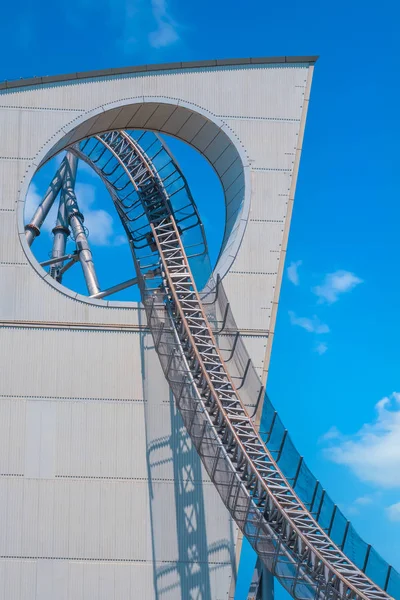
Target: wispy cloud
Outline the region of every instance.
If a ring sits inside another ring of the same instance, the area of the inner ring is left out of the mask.
[[[298,286],[300,282],[299,280],[299,276],[298,269],[302,264],[301,260],[297,261],[292,261],[287,269],[287,274],[288,278],[294,285]]]
[[[337,301],[340,295],[349,292],[364,281],[358,277],[353,273],[343,270],[339,270],[335,272],[327,274],[321,285],[315,287],[313,291],[318,297],[320,302],[324,302],[331,304]]]
[[[321,355],[325,354],[328,349],[327,343],[321,342],[317,344],[315,348],[315,352],[320,355]]]
[[[365,495],[358,497],[352,502],[343,506],[343,512],[349,516],[354,516],[359,515],[362,511],[371,506],[377,504],[381,497],[381,492],[378,491],[374,493]]]
[[[376,405],[377,419],[372,423],[366,423],[358,432],[351,436],[344,436],[332,438],[333,443],[330,448],[325,449],[325,455],[334,462],[348,466],[361,480],[369,482],[385,488],[395,488],[400,487],[400,393],[394,392],[391,396],[383,398]]]
[[[400,522],[400,502],[392,505],[386,508],[386,514],[389,520],[395,522]]]
[[[336,426],[332,426],[325,434],[320,437],[319,441],[322,442],[330,441],[341,437],[341,433],[340,432]]]
[[[148,56],[160,55],[162,50],[180,41],[179,32],[182,28],[172,15],[167,0],[115,0],[112,4],[110,0],[110,7],[115,19],[121,23],[119,34],[116,39],[116,44],[124,54],[129,54]]]
[[[94,206],[95,202],[96,186],[86,183],[77,183],[75,190],[80,210],[84,216],[84,223],[89,232],[89,240],[92,245],[102,246],[119,245],[127,242],[126,237],[121,235],[115,236],[114,229],[114,219],[108,212],[102,209],[96,209]]]
[[[149,42],[152,47],[156,48],[160,48],[168,46],[177,42],[179,39],[177,28],[177,24],[172,17],[168,10],[167,0],[152,0],[151,4],[152,6],[152,12],[157,25],[157,29],[149,34]]]
[[[365,496],[358,497],[354,502],[355,505],[361,506],[365,506],[373,504],[374,500],[372,496],[370,495],[363,495]]]
[[[319,318],[315,314],[312,318],[302,317],[298,317],[293,311],[289,311],[289,315],[291,324],[298,326],[302,328],[311,333],[322,334],[329,333],[330,330],[328,325],[321,322]]]

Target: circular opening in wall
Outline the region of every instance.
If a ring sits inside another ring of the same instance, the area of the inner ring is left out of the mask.
[[[213,168],[197,150],[178,139],[141,130],[112,131],[85,139],[54,156],[36,172],[30,184],[26,198],[24,214],[25,234],[32,253],[47,274],[46,281],[58,283],[72,291],[88,297],[108,301],[140,301],[140,294],[138,276],[144,264],[158,258],[152,237],[150,222],[167,207],[174,217],[199,290],[204,287],[220,254],[225,225],[225,200],[220,181]]]

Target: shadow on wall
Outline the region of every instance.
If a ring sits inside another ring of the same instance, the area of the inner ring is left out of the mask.
[[[154,594],[156,600],[178,599],[215,600],[211,574],[216,570],[226,568],[227,564],[235,565],[233,532],[231,527],[231,539],[222,539],[209,544],[207,540],[207,530],[204,495],[203,472],[200,459],[187,433],[171,393],[160,368],[154,369],[155,365],[152,361],[158,359],[148,333],[142,333],[143,380],[145,383],[147,464],[149,492],[149,504],[153,565]],[[167,405],[169,405],[169,422],[160,424],[160,415],[165,416],[167,421]],[[164,436],[155,436],[156,430],[169,432]],[[160,381],[159,377],[164,378],[163,384],[158,383],[158,393],[156,393],[156,381]],[[173,478],[173,482],[162,481],[163,477]],[[168,493],[169,488],[173,488],[173,494]],[[154,421],[158,421],[158,425],[154,427]],[[208,519],[208,524],[212,524],[212,519]],[[220,562],[222,554],[225,561]],[[155,409],[159,414],[151,413]]]

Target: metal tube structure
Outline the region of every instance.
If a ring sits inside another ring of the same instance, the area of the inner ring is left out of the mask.
[[[59,260],[63,260],[64,261],[68,259],[69,260],[75,257],[76,257],[76,252],[73,252],[60,257],[52,258],[46,261],[40,262],[40,266],[44,267],[47,266],[52,265],[59,261]]]
[[[79,259],[79,258],[78,254],[74,254],[76,255],[73,255],[70,261],[63,266],[60,270],[60,276],[61,276],[75,264]]]
[[[90,297],[93,298],[100,299],[102,298],[113,294],[123,290],[127,288],[137,284],[138,282],[138,277],[131,279],[111,287],[98,293]]]
[[[25,227],[25,236],[30,247],[37,236],[40,236],[40,229],[50,210],[62,186],[66,168],[66,161],[65,157],[50,184],[40,204],[36,210],[30,222]]]
[[[64,262],[61,258],[65,256],[67,239],[70,233],[68,225],[64,191],[62,190],[61,192],[56,226],[52,230],[54,236],[53,241],[52,258],[60,258],[61,260],[51,265],[50,270],[50,275],[60,283],[62,280],[62,275],[60,272],[63,266]]]
[[[93,261],[92,254],[83,223],[84,218],[79,209],[74,189],[75,185],[78,158],[70,152],[68,152],[65,159],[67,164],[63,184],[63,192],[65,199],[65,203],[68,223],[71,228],[75,241],[89,294],[94,295],[100,292],[100,289]]]
[[[130,279],[100,292],[90,297],[100,299],[104,297],[108,296],[128,288],[138,283],[138,277]],[[154,278],[158,274],[159,274],[158,270],[157,270],[147,272],[145,278],[150,279]]]

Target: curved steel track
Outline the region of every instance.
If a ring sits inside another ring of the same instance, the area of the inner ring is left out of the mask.
[[[391,597],[357,567],[331,539],[293,489],[255,427],[236,388],[215,337],[198,292],[183,242],[185,223],[203,233],[194,202],[182,212],[176,209],[168,187],[151,159],[138,142],[125,132],[117,131],[97,136],[94,143],[97,150],[90,152],[85,142],[70,149],[92,165],[107,185],[130,239],[148,322],[165,375],[170,385],[187,430],[209,475],[228,510],[263,562],[296,600],[317,599],[348,600],[385,600]],[[205,240],[193,245],[192,256],[199,256],[206,251]],[[124,181],[122,190],[135,190],[123,199],[117,181]],[[114,158],[101,166],[103,151]]]

